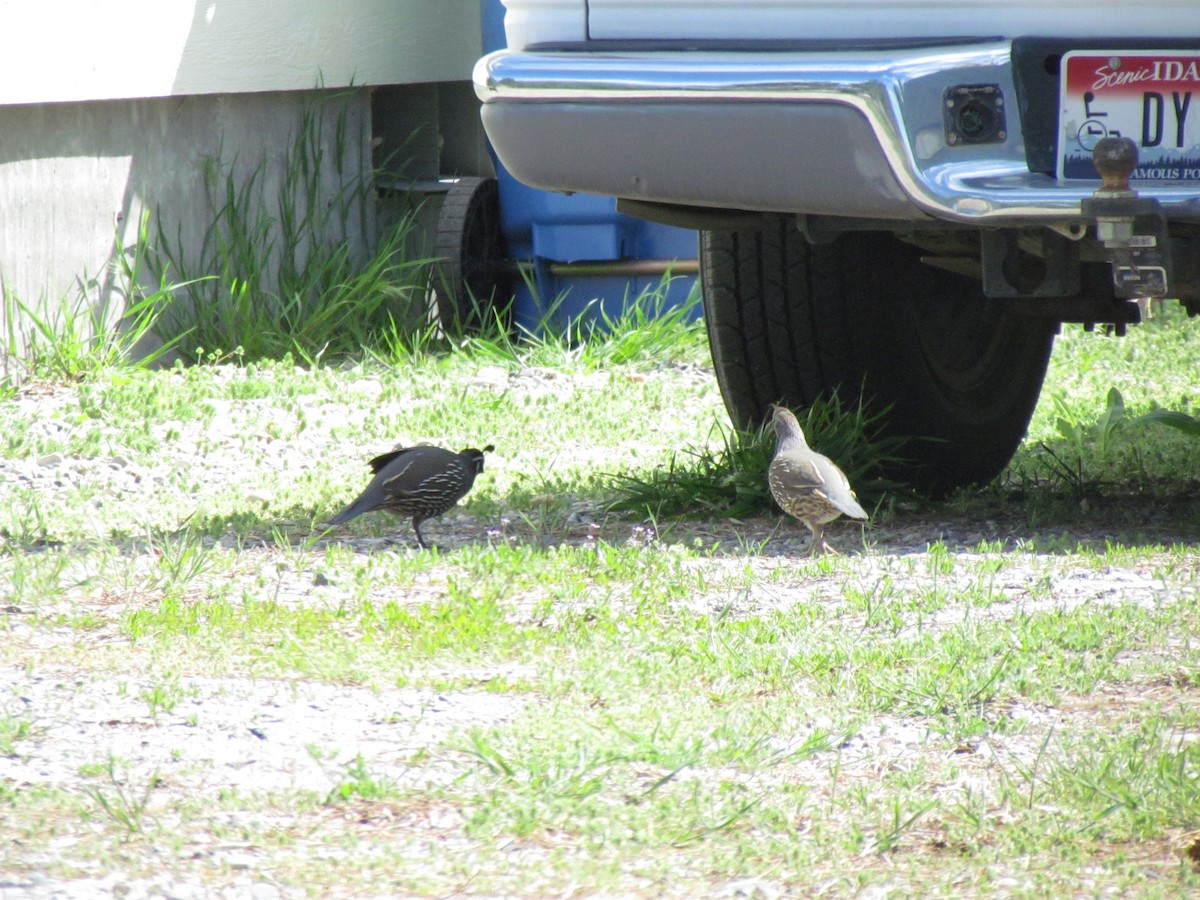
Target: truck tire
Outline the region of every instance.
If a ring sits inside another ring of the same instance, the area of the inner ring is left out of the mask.
[[[921,263],[921,250],[885,232],[847,232],[829,244],[809,244],[790,217],[770,217],[761,230],[701,233],[700,247],[703,300],[710,345],[720,387],[733,422],[742,428],[758,426],[771,402],[802,408],[835,389],[844,401],[862,398],[880,408],[890,406],[884,433],[915,438],[904,449],[909,462],[890,474],[933,494],[990,480],[1005,467],[1024,435],[1041,388],[1058,325],[1054,320],[1016,316],[985,297],[978,280]]]

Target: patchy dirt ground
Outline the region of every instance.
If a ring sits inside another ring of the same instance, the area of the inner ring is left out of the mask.
[[[340,788],[358,757],[369,762],[371,774],[404,788],[444,783],[462,775],[462,760],[447,758],[443,743],[453,731],[502,723],[534,698],[486,691],[492,678],[518,679],[531,673],[510,669],[445,672],[446,677],[475,679],[480,687],[466,690],[382,689],[285,679],[182,677],[164,687],[117,631],[118,617],[138,600],[115,603],[83,592],[63,603],[75,616],[87,611],[106,623],[82,633],[68,625],[56,628],[26,622],[25,610],[9,606],[0,689],[4,712],[30,726],[14,752],[0,759],[0,783],[20,792],[43,787],[74,792],[95,814],[96,801],[87,799],[98,758],[106,754],[121,762],[106,790],[146,804],[140,814],[169,830],[182,806],[223,794],[331,794]],[[817,574],[800,555],[807,539],[771,520],[754,520],[737,529],[698,523],[675,525],[671,537],[720,542],[731,554],[697,562],[720,584],[722,570],[760,572],[751,591],[695,595],[687,604],[697,611],[751,615],[797,603],[841,604],[848,580],[867,586],[886,576],[900,592],[928,577],[930,536],[939,537],[956,560],[955,571],[943,576],[946,592],[969,591],[979,569],[962,564],[985,557],[960,545],[1007,538],[1003,525],[922,520],[882,526],[869,533],[875,549],[859,558],[852,576]],[[211,813],[208,828],[178,833],[167,875],[147,875],[143,859],[126,873],[110,861],[88,861],[87,824],[60,823],[50,841],[8,838],[0,897],[206,897],[220,884],[220,897],[257,898],[304,895],[304,891],[260,876],[263,846],[213,835],[237,832],[237,813]],[[1164,682],[1105,691],[1052,708],[1014,707],[1001,712],[1025,721],[1021,733],[984,737],[968,746],[951,747],[919,721],[883,716],[848,740],[840,755],[847,784],[926,756],[958,755],[967,771],[982,782],[996,757],[1031,762],[1048,733],[1143,707],[1185,702],[1200,712],[1198,692]],[[1006,565],[997,577],[1006,600],[988,605],[986,616],[999,617],[1086,604],[1153,606],[1177,595],[1197,599],[1197,586],[1164,583],[1152,558],[1098,569],[1065,555],[1042,555],[1023,565]],[[307,818],[308,837],[297,837],[287,853],[330,852],[330,835],[348,827],[387,830],[392,841],[463,841],[461,814],[450,808],[389,812],[386,803],[357,816],[352,803]],[[313,572],[282,565],[280,552],[266,546],[248,552],[260,572],[287,571],[278,594],[299,603],[328,591],[313,587]],[[456,543],[487,539],[487,525],[461,513],[433,531],[451,554]],[[820,782],[828,777],[825,764],[809,761],[763,777]],[[85,878],[40,877],[38,867],[65,860]],[[128,654],[125,673],[103,676],[86,664],[90,652],[109,670],[115,657]],[[61,655],[76,655],[82,665],[22,665],[20,659]],[[923,623],[924,628],[954,626],[963,611],[947,607]],[[734,548],[773,535],[763,556],[747,557]],[[1157,872],[1173,863],[1174,849],[1165,846],[1146,866]],[[408,538],[361,538],[364,554]],[[730,896],[771,896],[761,885],[735,886]],[[841,527],[833,537],[844,546],[855,543],[857,529]],[[626,524],[627,540],[647,540]]]

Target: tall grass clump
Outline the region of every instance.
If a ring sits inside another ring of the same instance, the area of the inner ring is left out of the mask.
[[[772,504],[766,473],[775,449],[775,436],[768,423],[752,431],[716,426],[719,446],[686,447],[673,453],[667,465],[646,474],[613,475],[611,481],[616,495],[608,507],[617,512],[648,513],[657,518],[750,516],[768,511]],[[901,466],[906,438],[884,435],[882,427],[887,410],[873,410],[861,403],[844,405],[836,392],[800,411],[798,416],[811,447],[838,461],[866,509],[879,505],[888,494],[903,492],[904,486],[884,474]]]
[[[689,346],[702,344],[706,338],[704,322],[697,314],[701,302],[699,281],[695,283],[684,302],[673,301],[669,295],[670,288],[679,277],[667,272],[658,284],[650,286],[635,297],[625,296],[618,313],[611,314],[600,306],[594,318],[579,317],[573,319],[565,333],[568,342],[587,347],[586,355],[596,368],[642,360],[673,360],[686,353]]]
[[[700,301],[698,282],[683,302],[670,298],[670,289],[681,276],[667,274],[632,297],[627,291],[616,314],[603,309],[600,298],[592,301],[578,313],[568,316],[562,312],[568,294],[559,294],[551,304],[537,304],[542,311],[534,325],[511,327],[502,309],[480,309],[480,327],[469,334],[451,336],[454,345],[478,357],[498,361],[516,360],[533,365],[572,365],[590,371],[628,364],[704,363],[709,359],[704,322],[696,314]]]
[[[29,305],[9,291],[4,292],[4,318],[8,325],[6,354],[12,359],[24,358],[28,374],[53,380],[79,380],[111,367],[123,365],[150,366],[174,348],[188,333],[188,328],[162,340],[154,335],[166,312],[182,293],[198,288],[202,280],[171,281],[169,272],[159,269],[149,276],[153,252],[149,237],[150,212],[141,215],[135,242],[127,247],[120,227],[115,231],[113,256],[103,276],[79,276],[75,297],[63,297],[51,311],[49,304]],[[10,390],[12,385],[0,384],[0,390]]]
[[[157,324],[169,334],[189,334],[179,349],[194,360],[239,347],[242,359],[281,358],[289,353],[311,362],[325,355],[357,354],[408,326],[424,305],[430,260],[410,258],[409,243],[415,227],[415,211],[405,215],[372,246],[375,171],[361,171],[363,136],[350,132],[347,109],[340,109],[331,125],[323,106],[336,96],[308,104],[283,161],[281,183],[275,186],[265,158],[248,170],[221,156],[207,160],[205,174],[212,220],[193,253],[180,225],[172,236],[159,222],[156,259],[159,269],[196,283],[188,303],[178,305]]]
[[[1076,515],[1080,504],[1130,494],[1179,495],[1178,473],[1195,471],[1200,442],[1200,417],[1194,387],[1195,326],[1181,307],[1171,304],[1118,340],[1075,329],[1064,330],[1057,342],[1041,400],[1030,425],[1028,437],[997,485],[1065,500]]]

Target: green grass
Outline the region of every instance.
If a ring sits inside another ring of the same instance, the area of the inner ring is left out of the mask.
[[[68,384],[43,379],[0,403],[0,454],[14,485],[0,496],[0,750],[8,767],[0,792],[7,872],[72,881],[99,862],[135,881],[196,883],[215,893],[246,877],[316,894],[705,896],[715,894],[966,896],[1185,896],[1200,889],[1187,849],[1200,829],[1197,681],[1200,660],[1194,434],[1153,421],[1155,407],[1194,418],[1196,383],[1187,322],[1156,318],[1119,341],[1068,329],[1061,341],[1027,442],[996,485],[940,504],[881,503],[857,553],[805,561],[795,527],[751,505],[721,516],[717,491],[684,516],[614,513],[615,480],[651,484],[692,456],[713,467],[736,454],[704,356],[703,326],[649,316],[651,295],[607,336],[558,333],[518,343],[501,334],[417,342],[335,361],[238,360],[151,371],[105,359]],[[462,509],[425,526],[435,550],[417,551],[407,524],[373,513],[332,534],[316,525],[366,484],[366,459],[400,441],[498,447]],[[732,480],[752,491],[761,446]],[[845,528],[834,539],[848,552],[857,542]]]

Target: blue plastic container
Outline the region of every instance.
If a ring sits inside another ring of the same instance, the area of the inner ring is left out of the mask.
[[[697,255],[697,232],[640,220],[617,212],[614,198],[590,195],[547,192],[519,183],[492,154],[498,182],[501,225],[511,258],[524,266],[525,279],[517,279],[514,303],[514,323],[520,328],[533,332],[553,306],[555,324],[563,328],[574,322],[599,326],[605,317],[616,318],[644,291],[658,287],[663,277],[652,270],[651,260],[684,260],[693,265]],[[501,0],[482,0],[483,51],[487,52],[505,47]],[[695,286],[695,274],[675,274],[674,268],[661,311],[686,302]],[[692,313],[699,315],[699,304]]]

